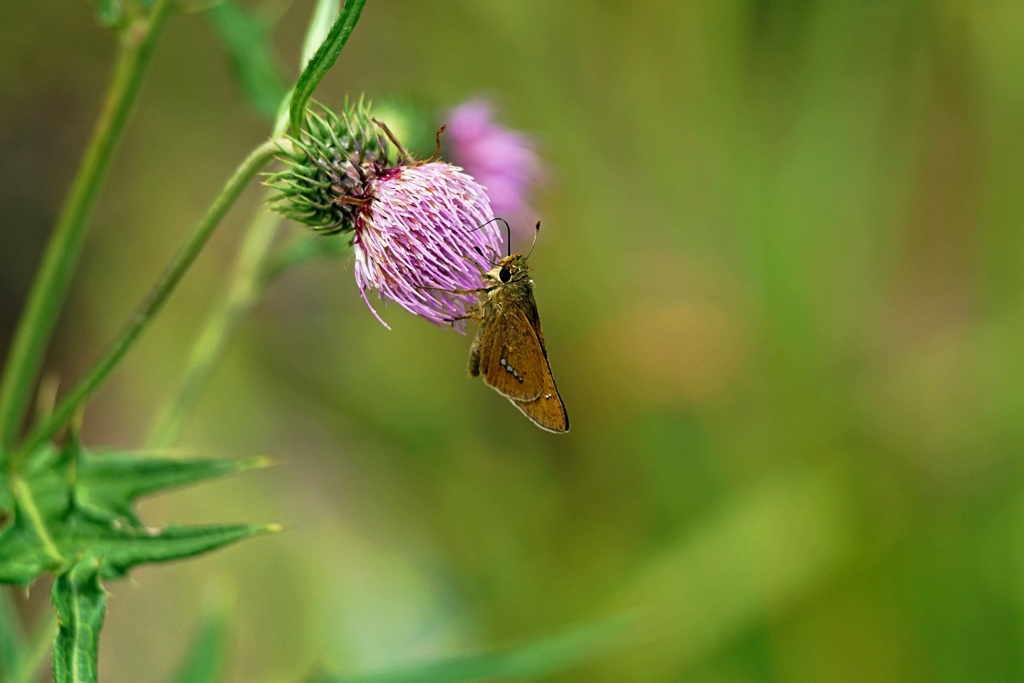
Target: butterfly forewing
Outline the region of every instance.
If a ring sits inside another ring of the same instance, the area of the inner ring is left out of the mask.
[[[533,400],[540,396],[543,389],[542,365],[546,369],[543,347],[525,312],[517,306],[506,306],[501,315],[496,316],[483,327],[479,353],[479,369],[483,372],[486,383],[512,400]]]

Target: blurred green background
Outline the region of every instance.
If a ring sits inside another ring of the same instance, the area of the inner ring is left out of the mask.
[[[1024,679],[1024,229],[1024,5],[1018,0],[599,2],[369,0],[354,36],[316,97],[337,108],[347,95],[409,97],[438,110],[483,92],[497,101],[503,122],[534,135],[549,170],[534,204],[545,225],[531,259],[551,362],[573,424],[566,437],[543,433],[464,369],[470,341],[388,306],[389,333],[359,300],[349,259],[324,260],[290,272],[274,283],[237,335],[179,445],[189,453],[231,456],[271,455],[278,466],[145,503],[147,523],[282,522],[287,531],[189,562],[140,570],[112,585],[100,673],[107,682],[167,680],[210,595],[234,595],[230,681],[297,681],[313,669],[355,673],[525,643],[622,614],[634,620],[589,660],[542,681],[1004,681]],[[268,135],[269,125],[245,103],[223,51],[200,11],[171,19],[99,207],[48,367],[66,388],[100,355],[241,158]],[[110,74],[115,45],[86,2],[11,7],[0,29],[0,279],[5,347],[46,238],[80,158]],[[94,447],[138,448],[184,360],[205,311],[225,287],[240,237],[263,196],[254,186],[230,216],[157,323],[86,412],[85,442]],[[310,3],[277,4],[280,65],[293,73]],[[25,618],[46,607],[46,589],[35,589]]]

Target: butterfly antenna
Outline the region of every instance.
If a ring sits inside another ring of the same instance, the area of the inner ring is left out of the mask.
[[[508,255],[511,256],[511,231],[509,223],[505,219],[501,218],[500,221],[505,225],[507,234],[507,243]]]
[[[540,225],[541,227],[541,221],[537,221],[535,228],[535,233],[534,237],[533,242],[529,251],[525,258],[526,260],[531,255],[536,243],[536,241],[539,235]]]
[[[505,225],[507,233],[507,243],[510,256],[511,254],[511,230],[508,222],[503,218],[499,217],[495,217],[480,225],[473,229],[471,232],[481,229],[492,223],[499,221]]]

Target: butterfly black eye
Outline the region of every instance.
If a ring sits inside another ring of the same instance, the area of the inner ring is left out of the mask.
[[[507,283],[511,277],[511,272],[509,268],[505,266],[502,266],[499,272],[499,279],[503,282]]]

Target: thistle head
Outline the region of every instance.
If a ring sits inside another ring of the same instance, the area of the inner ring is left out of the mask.
[[[361,99],[357,104],[344,106],[340,115],[320,106],[319,111],[307,110],[305,123],[298,137],[288,137],[280,147],[278,157],[285,165],[284,170],[269,177],[266,183],[278,193],[271,198],[272,208],[289,218],[316,231],[329,234],[353,231],[361,201],[369,200],[369,177],[387,161],[388,145],[384,134],[371,119],[368,105]]]
[[[325,110],[320,114],[310,114],[299,138],[290,140],[292,148],[279,155],[287,169],[270,177],[268,183],[279,192],[271,199],[275,210],[322,233],[350,235],[355,261],[355,276],[362,298],[385,327],[367,295],[371,291],[436,324],[463,328],[463,321],[477,304],[473,291],[482,287],[481,274],[500,258],[501,232],[487,224],[494,216],[485,189],[460,168],[440,161],[421,162],[410,158],[385,128],[370,118],[369,108],[361,102],[337,116]]]

